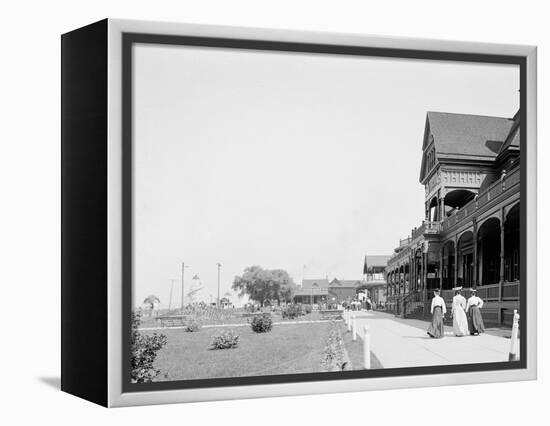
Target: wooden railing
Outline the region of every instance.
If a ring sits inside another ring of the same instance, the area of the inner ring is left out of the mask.
[[[411,237],[408,237],[404,239],[400,239],[399,247],[407,246],[407,245],[411,243]]]
[[[436,221],[423,220],[421,226],[413,230],[412,235],[412,240],[413,240],[422,235],[427,234],[438,234],[441,230],[441,226],[440,222]]]
[[[510,301],[519,300],[519,281],[512,282],[505,282],[502,286],[502,295],[500,295],[500,283],[480,286],[476,287],[477,294],[483,301],[497,301],[501,300]],[[441,295],[447,303],[451,303],[454,295],[454,290],[442,290]],[[462,295],[467,298],[472,294],[469,289],[463,289]]]
[[[389,258],[387,264],[388,266],[388,270],[392,268],[392,264],[401,260],[405,258],[408,258],[409,254],[408,250],[404,248],[404,249],[395,254],[391,257]]]
[[[475,198],[441,222],[441,230],[444,231],[454,226],[464,219],[471,216],[476,210],[484,206],[515,185],[519,184],[520,178],[520,171],[518,167],[508,174],[495,182]]]
[[[417,317],[422,314],[424,307],[428,308],[427,304],[431,299],[431,294],[421,291],[414,291],[405,295],[395,295],[391,297],[392,311],[397,315],[403,314],[402,309],[405,308],[404,317]],[[493,284],[476,287],[477,294],[484,302],[505,301],[515,301],[519,300],[519,280],[512,282],[506,282],[502,284],[502,294],[500,294],[500,284]],[[448,309],[451,309],[454,290],[441,290],[441,296],[446,302]],[[462,289],[462,295],[467,299],[473,294],[469,289]]]
[[[477,287],[477,296],[481,298],[482,300],[487,301],[498,301],[499,299],[500,288],[500,284],[496,284],[486,285]]]
[[[400,239],[399,245],[399,249],[407,246],[414,240],[422,235],[431,234],[436,234],[447,230],[456,225],[461,221],[469,217],[478,209],[484,206],[520,182],[520,168],[516,168],[502,178],[495,182],[475,198],[441,222],[424,220],[420,226],[412,230],[411,236],[404,239]],[[389,259],[388,264],[399,260],[403,257],[407,255],[406,250],[401,250]],[[511,293],[511,297],[516,297]]]
[[[513,282],[507,282],[503,283],[502,290],[502,300],[519,300],[519,281],[515,281]]]

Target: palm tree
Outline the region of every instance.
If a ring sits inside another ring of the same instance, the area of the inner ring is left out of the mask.
[[[153,312],[155,303],[160,303],[160,299],[157,296],[153,295],[149,295],[144,301],[143,303],[146,304],[150,305],[151,313]]]

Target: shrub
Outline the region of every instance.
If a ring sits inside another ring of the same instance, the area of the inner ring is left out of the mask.
[[[338,325],[333,320],[329,324],[328,334],[321,360],[321,368],[326,371],[340,371],[349,369],[348,357],[345,348]]]
[[[200,331],[200,323],[194,320],[191,320],[185,324],[184,330],[187,332],[196,332]]]
[[[235,334],[232,330],[229,330],[213,336],[211,344],[211,350],[222,349],[229,349],[234,348],[238,345],[239,341],[239,335]]]
[[[285,318],[294,319],[303,314],[302,306],[297,304],[292,304],[285,307],[287,308],[282,311],[282,317]]]
[[[304,310],[306,314],[310,314],[312,311],[312,306],[309,304],[307,304],[303,306]]]
[[[141,322],[140,313],[132,313],[132,319],[131,362],[131,380],[135,383],[149,383],[160,374],[160,370],[154,368],[153,365],[157,356],[157,352],[167,343],[167,337],[162,334],[153,333],[152,335],[145,335],[139,332],[138,328]]]
[[[254,332],[259,333],[263,333],[271,331],[272,327],[272,319],[270,314],[264,313],[253,318],[251,322],[251,327]]]

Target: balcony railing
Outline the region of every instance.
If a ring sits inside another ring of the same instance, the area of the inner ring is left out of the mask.
[[[457,224],[464,219],[470,217],[478,209],[484,206],[520,182],[520,172],[519,167],[515,169],[489,187],[475,198],[441,222],[424,220],[420,227],[413,229],[410,237],[400,240],[398,249],[405,247],[418,237],[431,234],[433,235],[449,229]],[[405,255],[406,249],[395,254],[388,263],[398,260]]]
[[[421,226],[413,230],[412,235],[413,240],[422,235],[429,234],[438,234],[441,230],[441,223],[437,221],[432,221],[424,220]]]
[[[400,239],[399,248],[409,245],[412,240],[411,237],[408,237],[404,239]]]
[[[519,184],[520,176],[520,171],[518,167],[504,177],[491,185],[482,193],[444,220],[441,224],[441,230],[444,231],[454,226],[462,220],[468,217],[478,209],[484,206],[515,185]]]

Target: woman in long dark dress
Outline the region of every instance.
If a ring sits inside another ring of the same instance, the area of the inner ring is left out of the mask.
[[[466,308],[466,312],[468,317],[468,323],[470,334],[476,336],[485,331],[483,319],[481,313],[481,309],[483,305],[483,300],[477,296],[477,292],[475,289],[471,289],[472,295],[468,300]]]
[[[432,338],[440,338],[444,337],[444,325],[443,321],[446,311],[446,307],[444,299],[440,297],[439,289],[434,290],[434,297],[432,300],[431,309],[432,317],[432,321],[426,333]]]

